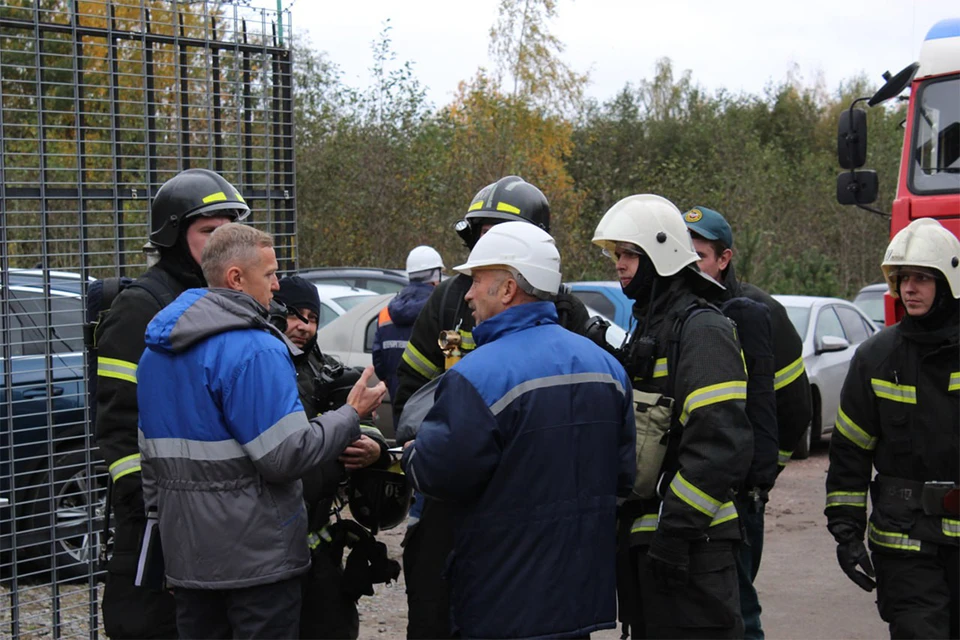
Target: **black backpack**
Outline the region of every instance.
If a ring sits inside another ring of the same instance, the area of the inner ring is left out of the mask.
[[[97,369],[98,364],[97,331],[100,323],[108,312],[119,293],[129,287],[141,288],[149,293],[161,308],[165,307],[173,301],[174,296],[169,287],[157,279],[146,277],[135,279],[127,277],[111,277],[92,282],[87,289],[83,334],[85,353],[85,366],[90,425],[96,425]]]

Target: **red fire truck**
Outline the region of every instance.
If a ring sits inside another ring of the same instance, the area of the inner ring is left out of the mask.
[[[935,219],[960,238],[960,18],[941,20],[930,29],[921,47],[919,59],[895,75],[885,74],[886,83],[871,97],[858,99],[841,115],[838,133],[838,154],[841,167],[850,170],[837,177],[837,199],[841,204],[854,205],[872,212],[890,216],[890,238],[913,220],[927,216]],[[898,96],[909,87],[910,93],[896,196],[889,214],[870,207],[877,197],[878,183],[876,171],[860,170],[866,159],[866,111],[854,107],[863,100],[870,108]],[[903,314],[903,308],[888,294],[885,298],[885,318],[888,325],[896,322]]]

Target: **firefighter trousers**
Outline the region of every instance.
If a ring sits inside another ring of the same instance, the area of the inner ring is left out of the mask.
[[[741,612],[744,624],[744,639],[749,640],[764,640],[764,635],[761,624],[761,607],[758,595],[753,583],[758,573],[761,561],[764,537],[764,520],[765,504],[738,497],[737,509],[745,534],[745,541],[738,546],[737,555],[737,569]]]
[[[136,507],[136,496],[130,496],[128,500],[116,500],[114,508],[114,537],[113,554],[108,564],[101,608],[105,634],[112,639],[157,638],[177,638],[175,601],[172,595],[166,591],[134,586],[140,545],[146,522],[141,505],[138,513],[133,511]]]
[[[448,560],[453,547],[453,508],[447,504],[426,499],[420,520],[408,530],[403,543],[403,567],[408,605],[408,618],[407,637],[411,639],[435,639],[452,638],[452,632],[449,585],[445,575]]]
[[[958,604],[958,574],[960,570],[960,558],[957,546],[940,545],[936,556],[916,553],[874,551],[872,555],[877,577],[878,607],[881,617],[889,626],[891,638],[960,638],[960,608]]]
[[[631,549],[631,559],[635,573],[635,589],[629,617],[631,638],[742,638],[744,632],[739,600],[736,563],[736,545],[732,541],[694,542],[690,547],[689,580],[685,586],[672,589],[663,587],[654,577],[647,554],[648,546],[638,546]]]

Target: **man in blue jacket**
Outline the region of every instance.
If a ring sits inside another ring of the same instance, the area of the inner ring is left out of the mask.
[[[406,269],[410,283],[399,292],[379,314],[378,325],[372,348],[372,360],[378,378],[386,383],[391,399],[396,397],[398,386],[397,370],[413,328],[416,319],[440,280],[444,266],[442,258],[436,250],[428,246],[422,245],[414,248],[407,256]],[[395,430],[399,419],[400,411],[394,411],[393,416]]]
[[[308,421],[299,398],[291,356],[301,352],[267,321],[267,307],[277,286],[277,264],[271,236],[252,227],[231,223],[218,227],[203,250],[201,266],[211,289],[188,289],[151,321],[146,332],[147,349],[139,361],[138,378],[149,383],[138,385],[143,489],[148,518],[156,518],[163,543],[166,582],[173,590],[177,608],[177,626],[181,638],[297,638],[301,600],[300,576],[310,568],[306,516],[300,478],[312,468],[337,458],[360,436],[359,417],[375,410],[386,390],[383,384],[367,388],[373,367],[367,369],[351,391],[345,406]]]
[[[465,264],[455,268],[473,279],[465,298],[478,325],[472,333],[478,347],[444,374],[436,391],[436,401],[404,453],[404,467],[415,488],[432,498],[457,505],[454,548],[449,564],[452,624],[461,637],[581,637],[616,625],[615,536],[617,497],[629,495],[635,475],[635,429],[630,380],[618,362],[588,339],[561,328],[553,301],[561,282],[559,254],[549,233],[525,222],[507,222],[493,227],[477,242]]]

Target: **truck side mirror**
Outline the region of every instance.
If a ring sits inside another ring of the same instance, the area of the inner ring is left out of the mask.
[[[885,74],[886,83],[870,98],[867,104],[872,107],[899,95],[910,85],[919,67],[919,63],[914,62],[903,69],[894,76],[889,77],[889,74]]]
[[[867,150],[867,116],[864,110],[852,108],[841,112],[838,125],[837,150],[840,167],[846,169],[854,169],[862,167],[865,163]]]
[[[837,201],[844,205],[866,205],[875,201],[878,194],[878,177],[876,172],[871,170],[843,172],[837,177]]]

